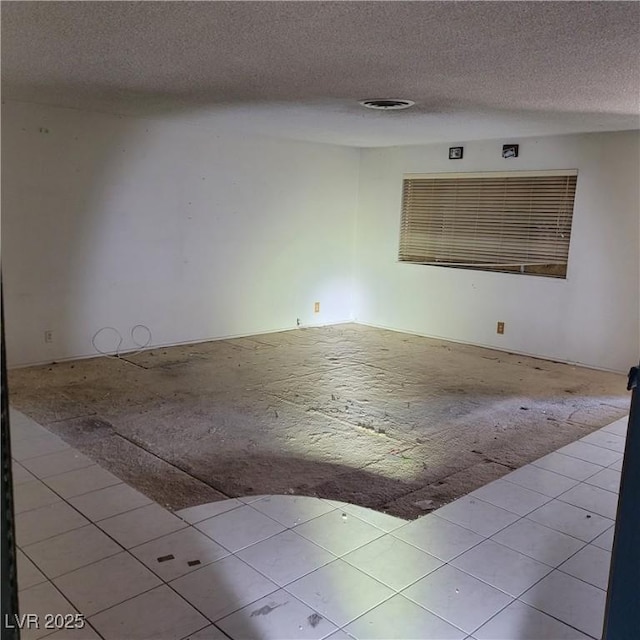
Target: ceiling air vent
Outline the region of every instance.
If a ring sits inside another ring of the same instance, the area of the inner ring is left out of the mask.
[[[398,99],[375,99],[373,100],[363,100],[358,103],[363,106],[371,109],[384,110],[399,110],[408,108],[414,105],[414,101]]]

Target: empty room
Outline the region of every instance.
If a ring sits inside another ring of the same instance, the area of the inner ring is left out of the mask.
[[[640,7],[636,2],[35,2],[2,2],[2,140],[3,538],[3,637],[93,640],[321,639],[622,640],[628,612],[623,573],[639,561],[621,553],[633,533],[621,514],[633,511],[631,445],[626,439],[640,340]]]

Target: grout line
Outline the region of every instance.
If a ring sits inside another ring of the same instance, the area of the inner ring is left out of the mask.
[[[160,583],[162,584],[157,584],[134,595],[122,601],[118,602],[98,611],[94,612],[88,616],[87,615],[87,620],[89,621],[94,617],[115,608],[128,602],[132,600],[148,593],[163,586],[167,586],[170,587],[170,585],[164,582]],[[176,594],[187,602],[191,607],[196,608],[179,594]],[[140,562],[137,558],[133,558],[139,562]],[[208,618],[204,617],[208,620]]]
[[[383,598],[383,600],[368,608],[361,614],[341,625],[326,614],[320,614],[337,627],[341,628],[350,624],[367,613],[379,606],[385,603],[392,598],[399,594],[398,592],[379,580],[354,567],[348,563],[346,563],[351,568],[352,568],[385,587],[387,589],[392,591],[392,595]],[[302,578],[298,578],[298,579],[281,588],[292,596],[316,612],[315,608],[309,603],[301,597],[289,590],[287,587],[291,586],[293,583]],[[332,563],[328,563],[301,577],[306,577],[322,569]],[[341,558],[337,558],[333,562],[341,560]]]
[[[516,598],[508,605],[492,616],[479,627],[474,630],[473,633],[502,613],[507,607],[512,605],[514,602],[518,602],[553,619],[570,628],[594,640],[596,640],[594,637],[563,620],[560,619],[547,612],[521,600],[520,601],[520,596]],[[548,573],[546,577],[551,574]],[[538,582],[534,583],[538,585]],[[523,596],[526,591],[522,594]]]
[[[444,562],[449,563],[464,553],[478,546],[483,542],[487,540],[490,540],[495,543],[517,552],[541,563],[556,569],[560,565],[550,565],[535,558],[527,554],[507,546],[493,539],[493,536],[507,528],[518,523],[522,520],[527,520],[527,521],[559,534],[567,536],[581,543],[582,547],[576,551],[576,553],[581,550],[585,546],[592,543],[594,541],[586,542],[576,537],[548,526],[529,519],[525,516],[520,516],[518,519],[487,537],[463,526],[452,522],[438,515],[436,510],[426,517],[433,515],[446,522],[462,528],[484,539],[473,545],[464,551],[458,554],[446,561],[443,560],[437,556],[433,556]],[[418,521],[416,520],[406,524],[391,532],[390,534],[402,541],[413,546],[419,550],[424,552],[429,553],[419,547],[411,542],[395,536],[396,531],[398,531]],[[610,529],[612,527],[608,527],[607,529],[597,536],[594,540],[601,535]],[[574,553],[569,557],[573,557]],[[566,561],[565,559],[560,564]]]
[[[201,505],[196,505],[175,511],[168,510],[174,515],[182,520],[190,526],[194,526],[218,516],[228,513],[248,504],[241,501],[237,498],[229,498],[225,500],[215,501],[208,503],[204,503]],[[213,515],[208,516],[194,522],[190,522],[180,515],[179,512],[188,509],[215,503],[231,501],[233,500],[238,500],[239,504],[235,505],[229,509]]]
[[[561,569],[560,566],[553,570],[558,571],[569,577],[579,581],[607,594],[607,589],[603,589],[591,583],[584,579],[569,573]],[[574,554],[564,562],[561,564],[565,564],[568,560],[572,558],[579,553],[591,543],[588,543],[585,547]]]
[[[184,525],[178,529],[167,532],[138,544],[128,548],[114,538],[97,523],[103,523],[107,520],[131,513],[134,511],[152,506],[157,506],[166,511],[168,511],[156,502],[152,502],[149,504],[140,506],[123,513],[113,515],[101,520],[92,523],[100,529],[106,535],[122,546],[125,551],[129,551],[130,548],[132,549],[152,541],[158,540],[158,539],[185,529],[189,528],[189,524],[183,521]],[[169,512],[171,516],[177,517]]]
[[[93,519],[89,516],[83,513],[84,517],[90,520],[91,523],[98,526],[98,523],[108,519],[114,517],[126,514],[136,510],[136,509],[141,508],[155,503],[152,501],[147,504],[139,505],[111,515],[104,517]],[[78,497],[83,497],[90,494],[83,494],[83,496],[75,496]],[[74,506],[70,502],[70,506]],[[110,485],[113,486],[119,486],[117,485]],[[78,510],[75,506],[74,508]],[[186,523],[187,525],[190,523]],[[107,533],[103,531],[105,534]],[[171,514],[174,515],[176,514]],[[168,535],[170,534],[165,534]]]
[[[304,521],[299,522],[290,527],[280,522],[274,518],[254,507],[253,506],[254,503],[250,503],[245,505],[251,507],[255,511],[264,515],[265,515],[278,524],[285,527],[285,530],[293,530],[297,527],[308,523],[334,512],[338,510],[338,507],[333,507],[328,511],[311,517]],[[313,499],[322,500],[319,498],[311,497],[309,498]],[[293,495],[289,497],[303,497],[301,496],[293,496]]]
[[[89,617],[82,613],[77,606],[75,606],[71,599],[66,596],[55,584],[51,579],[47,579],[47,581],[63,598],[67,602],[72,606],[74,610],[82,615],[86,625],[89,625],[92,630],[96,632],[99,637],[104,640],[104,636],[101,635],[89,621]],[[52,629],[50,634],[45,634],[45,636],[39,636],[40,638],[49,636],[61,629]],[[33,586],[39,586],[38,584]]]
[[[33,472],[23,465],[20,465],[29,473],[35,478],[43,482],[45,479],[71,471],[76,471],[81,469],[85,469],[91,466],[97,465],[97,463],[74,447],[70,447],[70,450],[74,451],[85,457],[89,462],[89,464],[64,471],[44,476],[37,475]],[[45,455],[55,455],[68,450],[64,448],[64,450],[50,454]],[[35,459],[34,457],[29,460]],[[41,458],[46,456],[40,456]],[[18,465],[19,463],[16,461]]]
[[[204,616],[206,620],[210,623],[205,626],[201,628],[196,631],[190,633],[185,636],[181,636],[180,640],[188,640],[198,633],[212,626],[220,633],[221,633],[224,638],[228,638],[231,640],[235,640],[227,634],[215,624],[209,621],[209,619]]]
[[[47,580],[53,583],[56,580],[82,569],[85,569],[104,560],[106,560],[120,554],[124,551],[128,551],[126,549],[122,549],[112,552],[105,556],[69,570],[55,576],[51,576],[46,574],[44,569],[40,566],[32,556],[29,556],[25,548],[20,549],[36,567],[40,571],[46,576]],[[48,541],[52,539],[47,539]]]
[[[393,595],[399,594],[403,591],[407,589],[412,585],[421,580],[426,576],[441,568],[442,566],[449,565],[451,561],[470,550],[483,543],[484,541],[492,539],[492,537],[498,533],[498,532],[493,533],[491,536],[487,537],[457,523],[453,522],[447,520],[441,516],[437,516],[441,518],[441,519],[461,527],[470,531],[483,538],[482,540],[468,549],[461,553],[463,554],[458,554],[446,562],[442,561],[441,559],[436,557],[438,561],[443,562],[441,566],[426,574],[420,578],[409,585],[405,586],[402,590],[398,590],[368,574],[367,572],[357,568],[350,564],[348,561],[344,560],[344,556],[373,542],[377,540],[386,535],[392,535],[406,526],[408,526],[418,520],[409,521],[397,528],[389,532],[374,524],[364,519],[359,517],[355,514],[349,513],[355,518],[380,531],[382,533],[378,537],[367,541],[343,554],[336,556],[334,553],[327,549],[327,551],[335,558],[327,563],[297,578],[293,581],[282,587],[278,586],[277,590],[282,589],[286,590],[286,586],[287,586],[300,579],[317,571],[328,564],[336,560],[341,559],[348,564],[358,571],[376,581],[381,583],[387,588],[394,592],[393,594],[365,612],[353,620],[341,626],[337,625],[340,628],[346,626],[356,620],[370,611],[386,602],[390,598],[395,596]],[[143,566],[153,574],[156,575],[152,568],[146,565],[133,555],[131,549],[134,549],[153,541],[168,536],[175,534],[181,531],[187,530],[188,528],[192,528],[198,530],[195,525],[205,521],[219,516],[223,516],[225,513],[229,513],[234,510],[242,506],[251,506],[254,511],[258,511],[262,515],[276,522],[281,526],[285,526],[284,530],[257,542],[251,544],[236,552],[231,552],[218,542],[212,538],[211,539],[218,544],[223,548],[228,551],[230,555],[226,556],[225,557],[233,556],[248,566],[254,571],[258,572],[265,576],[272,584],[275,584],[271,578],[257,569],[252,566],[248,563],[244,561],[235,554],[246,549],[256,544],[259,544],[279,534],[290,530],[296,533],[295,528],[305,524],[330,513],[332,513],[342,508],[342,506],[338,507],[339,506],[332,505],[334,508],[327,512],[313,517],[308,519],[303,522],[298,523],[292,527],[287,527],[273,518],[267,514],[260,511],[252,506],[251,503],[241,503],[236,506],[230,510],[202,520],[197,523],[193,523],[193,524],[185,522],[185,526],[180,529],[167,533],[163,534],[163,535],[144,542],[129,549],[126,548],[120,543],[116,540],[114,540],[116,543],[138,563]],[[567,558],[563,560],[560,564],[556,565],[549,565],[545,563],[540,564],[544,564],[551,569],[549,573],[542,577],[539,581],[528,587],[527,591],[537,584],[549,575],[554,571],[558,571],[564,575],[567,575],[581,582],[582,582],[602,591],[599,587],[577,577],[567,573],[560,568],[560,566],[567,562],[571,558],[582,551],[587,545],[593,544],[593,540],[586,542],[571,535],[540,523],[534,523],[552,531],[555,531],[563,535],[565,535],[575,539],[582,543],[582,546],[573,554]],[[56,537],[61,536],[84,527],[91,525],[95,526],[104,534],[111,539],[113,539],[109,534],[100,528],[96,523],[100,521],[95,521],[89,518],[83,514],[70,503],[69,504],[68,500],[80,496],[74,496],[68,499],[60,496],[61,500],[71,507],[73,509],[77,511],[87,520],[87,524],[82,525],[73,529],[55,535],[40,541],[34,542],[29,545],[36,544],[50,540]],[[557,500],[561,502],[565,502],[559,499],[565,493],[572,490],[577,486],[584,484],[588,486],[595,486],[585,482],[590,478],[599,473],[605,468],[610,468],[588,461],[584,461],[597,466],[602,467],[596,471],[584,480],[578,481],[574,478],[569,478],[577,483],[565,491],[558,496],[554,497],[550,497],[535,490],[527,487],[520,487],[527,490],[532,491],[549,499],[543,504],[547,504],[553,500]],[[109,609],[123,604],[129,600],[136,598],[154,589],[160,588],[158,587],[162,585],[157,585],[151,589],[146,590],[137,595],[127,599],[122,602],[107,608],[99,612],[92,614],[92,617]],[[158,576],[162,583],[166,585],[183,600],[188,603],[191,607],[197,611],[199,611],[197,607],[190,602],[183,596],[177,592],[171,586],[171,585],[160,576]],[[67,572],[55,578],[51,579],[47,577],[46,581],[52,584],[57,591],[61,593],[65,600],[73,604],[71,600],[64,594],[59,590],[53,582],[53,580],[72,572]],[[119,515],[147,507],[155,503],[152,500],[151,503],[147,505],[143,505],[136,507],[127,511],[104,518],[102,520],[108,519],[112,517],[116,517]],[[524,516],[520,516],[520,514],[513,514],[519,517],[518,519],[502,528],[498,531],[501,531],[506,528],[524,519],[528,520],[527,516],[535,510],[535,509],[530,512]],[[115,553],[110,555],[83,566],[72,570],[72,571],[76,571],[83,568],[107,559],[117,554]],[[114,485],[109,485],[106,487],[102,487],[80,495],[88,495],[92,493],[106,489],[110,487],[118,486],[118,484],[125,484],[127,487],[126,483],[118,483]],[[225,558],[219,558],[219,559],[209,563],[195,570],[183,575],[186,576],[196,572],[221,560]],[[39,481],[43,486],[48,487],[51,491],[57,495],[59,495],[57,492],[49,487],[44,480],[34,476],[34,481]],[[414,545],[407,541],[402,541],[406,544],[410,544],[414,547],[420,552],[429,556],[433,556],[430,553]],[[552,615],[540,609],[537,609],[534,605],[523,603],[532,608],[542,612],[546,615],[555,619]],[[504,509],[504,508],[489,502],[480,498],[473,497],[481,502],[489,504],[492,506]],[[513,601],[518,600],[524,594],[522,594],[516,598],[510,594],[506,594],[506,592],[504,592],[508,597],[512,598],[512,602],[505,606],[509,606]],[[24,548],[21,548],[27,558],[34,563],[38,570],[42,571],[38,566],[30,557],[24,550]],[[490,620],[501,612],[505,608],[503,608],[493,616],[481,624],[479,628],[485,624]],[[323,547],[312,540],[302,537],[306,540],[312,544],[324,549]],[[551,471],[547,469],[540,467],[536,467],[547,471],[551,473],[556,473],[563,477],[568,477],[555,471]],[[419,603],[416,603],[416,605],[428,611],[434,615],[439,616],[425,607]],[[74,471],[78,471],[80,469],[72,469],[72,470],[64,472],[61,474],[53,474],[56,475],[62,475],[62,474]],[[246,607],[253,603],[247,603],[235,611],[237,611]],[[511,549],[494,540],[492,540],[494,543],[509,549]],[[219,620],[230,615],[235,612],[230,612],[232,613],[227,613],[221,618],[217,619]],[[615,495],[615,492],[609,491],[600,487],[596,487]],[[432,514],[428,514],[421,517],[426,517],[429,515],[438,515],[436,510]],[[512,551],[519,553],[525,556],[530,557],[520,551],[514,550]],[[562,620],[558,619],[559,621],[570,627],[572,626]],[[489,586],[502,592],[502,590],[490,584]],[[270,594],[266,594],[257,599],[256,601],[262,599]],[[207,620],[211,620],[204,613],[200,612]],[[57,451],[47,454],[42,455],[50,455],[61,452]],[[471,576],[478,580],[484,582],[481,578],[477,578],[476,576]],[[310,606],[311,609],[314,610],[312,607],[302,600],[301,600],[305,605]],[[16,464],[23,466],[19,461],[15,461]],[[606,519],[610,520],[612,519],[605,516],[600,516]],[[455,567],[457,569],[466,573],[468,573],[462,569]],[[291,595],[297,599],[301,599],[294,594]],[[36,585],[31,585],[34,587],[45,583],[39,583]],[[448,624],[454,624],[443,618]],[[209,538],[209,536],[203,532],[199,532],[201,533]],[[522,486],[515,483],[510,483],[516,486]],[[609,526],[603,533],[610,530]],[[184,576],[178,576],[180,577],[171,580],[176,580]],[[598,534],[594,540],[598,537],[603,534]],[[52,505],[43,505],[43,507],[51,506]],[[588,511],[590,511],[580,507],[576,507]],[[534,558],[537,562],[541,562],[541,561]],[[96,464],[90,466],[101,466]],[[90,467],[83,467],[84,470]],[[617,461],[611,464],[617,464]],[[324,500],[320,498],[316,498],[319,500]],[[463,630],[461,630],[465,633],[469,633]],[[509,509],[505,509],[506,511],[510,511]],[[599,548],[595,544],[594,547]],[[121,550],[116,553],[121,553]],[[175,516],[176,513],[171,514]],[[598,445],[591,445],[594,446],[600,446]],[[601,448],[605,449],[607,448],[601,447]],[[48,477],[54,477],[53,475]],[[27,510],[28,512],[33,510]],[[52,630],[52,634],[53,632],[56,630]],[[66,449],[60,450],[65,451]],[[37,457],[42,457],[40,456],[34,456]],[[575,457],[573,456],[567,456],[570,457]],[[607,552],[606,548],[604,551]],[[41,507],[37,507],[38,508],[43,508]],[[178,518],[180,516],[176,516]],[[397,538],[401,540],[403,539]]]
[[[559,571],[563,574],[589,585],[606,593],[606,589],[603,589],[579,577],[562,570],[560,567],[587,547],[593,543],[585,543],[582,547],[569,556],[558,565],[550,565],[547,563],[531,557],[524,553],[511,548],[495,540],[489,538],[484,541],[490,541],[504,548],[524,556],[549,568],[550,571],[533,583],[518,596],[514,596],[497,586],[485,581],[483,578],[473,575],[464,569],[451,564],[451,561],[444,563],[462,572],[500,591],[510,597],[518,599],[537,584],[549,576],[554,571]],[[455,560],[472,549],[483,543],[481,542],[450,560]],[[608,553],[607,551],[594,546],[599,549]],[[528,606],[536,608],[533,604]]]
[[[525,517],[534,511],[549,503],[551,501],[558,498],[551,497],[536,490],[505,480],[501,477],[469,493],[461,497],[473,496],[473,498],[492,505],[493,506],[502,509],[520,517]],[[502,480],[522,489],[536,494],[547,499],[543,503],[527,512],[526,514],[521,514],[511,510],[507,507],[493,503],[488,500],[477,495],[476,492],[493,483]]]
[[[216,619],[215,620],[208,616],[193,603],[180,593],[170,583],[185,576],[182,576],[169,582],[165,582],[166,586],[173,590],[176,594],[202,615],[206,619],[210,621],[215,627],[215,622],[220,620],[261,599],[270,595],[281,588],[275,582],[269,578],[265,577],[276,588],[261,596],[255,600],[229,612]],[[253,571],[257,572],[258,571],[233,553],[229,556],[227,556],[187,574],[185,575],[194,575],[199,571],[229,557],[234,557]]]
[[[571,476],[564,474],[559,471],[549,469],[545,467],[540,467],[535,463],[547,456],[534,460],[530,464],[546,471],[560,475],[566,478],[568,478],[577,482],[583,482],[587,479],[598,473],[604,469],[610,467],[599,465],[594,463],[571,457],[565,454],[558,453],[557,451],[554,451],[549,454],[553,453],[557,453],[562,456],[590,464],[596,466],[600,467],[599,469],[588,476],[583,480],[579,480]],[[617,464],[615,462],[611,464]]]
[[[601,463],[597,463],[590,460],[586,460],[575,455],[569,453],[565,453],[558,451],[556,452],[571,458],[599,466],[604,467],[610,466]],[[586,442],[582,442],[579,440],[574,442],[580,442],[585,445],[597,448],[610,453],[616,453],[619,458],[610,464],[614,464],[623,458],[623,454]],[[568,444],[573,444],[572,442]]]

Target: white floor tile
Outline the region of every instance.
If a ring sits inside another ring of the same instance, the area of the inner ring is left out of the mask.
[[[169,581],[205,566],[228,555],[229,552],[201,532],[190,527],[170,534],[133,548],[129,551],[165,581]]]
[[[615,526],[611,526],[608,530],[603,533],[593,540],[591,544],[608,551],[612,550]]]
[[[20,463],[13,461],[12,464],[12,482],[15,487],[23,483],[35,481],[37,478],[23,467]]]
[[[277,496],[268,496],[258,501],[251,503],[252,507],[270,517],[286,527],[291,528],[314,518],[320,516],[333,510],[332,506],[317,498],[300,496],[289,496],[279,495]]]
[[[395,595],[348,625],[344,630],[356,638],[364,640],[458,640],[466,637],[466,633],[453,626],[401,595]]]
[[[438,568],[444,563],[435,557],[391,535],[385,535],[344,556],[342,559],[393,589],[399,591]]]
[[[390,532],[407,523],[407,521],[397,517],[392,516],[388,514],[356,505],[348,504],[342,510],[361,519],[387,532]]]
[[[610,469],[618,471],[622,471],[623,461],[623,459],[621,459],[608,466]]]
[[[591,541],[613,524],[612,520],[594,513],[555,499],[528,515],[527,518],[561,532],[587,542]]]
[[[583,442],[608,449],[620,453],[624,453],[625,447],[625,438],[612,433],[599,430],[601,431],[596,431],[580,439],[581,442]]]
[[[39,480],[35,479],[33,481],[20,484],[14,486],[14,510],[16,514],[33,509],[52,504],[61,500],[60,496],[55,493]]]
[[[187,522],[193,524],[236,508],[243,504],[240,500],[234,499],[229,499],[208,503],[187,508],[175,512],[176,515]]]
[[[610,468],[605,468],[584,481],[585,483],[613,492],[617,494],[619,492],[621,477],[621,472]]]
[[[214,622],[243,607],[265,596],[278,590],[278,586],[234,556],[229,556],[170,582],[171,586],[187,600]]]
[[[47,433],[36,437],[26,438],[12,443],[12,449],[11,453],[13,458],[20,462],[37,457],[68,449],[69,445],[56,436],[47,432]]]
[[[307,539],[299,535],[294,531],[286,530],[268,539],[248,547],[237,553],[238,557],[280,586],[284,586],[328,563],[335,560],[335,556]]]
[[[214,625],[210,625],[202,629],[190,634],[183,640],[227,640],[230,638],[220,630]]]
[[[622,454],[614,451],[580,441],[576,441],[558,449],[558,453],[566,455],[602,466],[607,466],[614,463],[622,457]]]
[[[517,520],[519,515],[488,503],[474,496],[469,495],[459,499],[439,509],[433,514],[477,533],[483,536],[488,537]]]
[[[511,602],[513,598],[477,579],[449,565],[445,565],[419,581],[401,593],[450,623],[468,633],[473,632]]]
[[[50,578],[54,578],[122,551],[121,547],[94,525],[88,525],[22,548],[33,562]]]
[[[10,425],[11,441],[14,443],[20,440],[51,434],[49,431],[34,421],[23,414],[18,416],[14,414],[14,410],[11,410],[9,419]]]
[[[479,498],[484,501],[507,510],[518,515],[523,516],[549,501],[550,497],[523,487],[503,480],[496,480],[472,492],[470,495]]]
[[[152,503],[148,497],[122,482],[111,486],[68,499],[68,502],[84,515],[94,522],[108,518],[137,508]]]
[[[88,520],[64,502],[58,502],[53,504],[16,515],[15,521],[17,543],[22,547],[89,524]]]
[[[581,483],[558,497],[559,501],[565,502],[584,509],[590,512],[615,520],[618,500],[618,494],[585,483]]]
[[[170,640],[178,640],[188,636],[191,632],[205,627],[208,621],[198,612],[167,586],[163,585],[94,616],[89,620],[105,640]]]
[[[590,640],[586,635],[519,601],[515,601],[500,612],[493,618],[474,633],[474,637],[478,640]]]
[[[484,538],[473,532],[434,515],[430,514],[392,532],[393,535],[446,562],[481,542]]]
[[[66,574],[55,579],[54,583],[60,590],[82,613],[89,616],[132,598],[161,584],[161,580],[127,552],[123,552]]]
[[[266,495],[248,495],[250,496],[246,496],[238,497],[237,500],[238,500],[245,504],[250,504],[254,502],[270,496]]]
[[[566,623],[595,638],[601,637],[604,614],[605,600],[605,592],[589,584],[556,570],[535,585],[520,598],[524,602]]]
[[[12,428],[19,426],[26,425],[30,423],[38,425],[34,420],[21,411],[12,406],[9,407],[9,412]]]
[[[323,501],[328,504],[335,508],[344,510],[346,507],[350,505],[350,503],[334,500],[323,498],[322,499]]]
[[[73,626],[72,628],[63,629],[46,636],[47,640],[102,640],[99,635],[85,619],[82,619],[77,626]],[[75,620],[70,624],[76,625]]]
[[[186,527],[186,523],[155,503],[100,521],[97,525],[126,548],[134,547]]]
[[[602,428],[601,431],[609,432],[622,437],[626,437],[629,418],[628,415]]]
[[[343,630],[339,630],[326,637],[328,638],[324,640],[354,640],[355,637]]]
[[[546,456],[532,462],[532,465],[560,474],[579,481],[583,481],[590,476],[601,470],[606,465],[598,465],[570,456],[556,452],[552,452]]]
[[[56,613],[77,610],[87,613],[105,639],[222,640],[226,635],[162,582],[162,578],[235,638],[418,639],[468,638],[482,640],[584,640],[586,633],[598,638],[602,621],[626,422],[623,418],[412,523],[348,503],[294,496],[251,496],[182,509],[175,517],[21,414],[12,426],[20,463],[14,462],[18,542],[27,555],[18,550],[21,611],[45,606]],[[77,631],[52,633],[51,640],[99,638],[88,626],[83,636]],[[89,518],[100,521],[99,529],[58,497],[58,493]],[[23,640],[37,638],[42,631],[24,633]],[[132,551],[127,554],[102,529]],[[238,557],[228,556],[223,546],[238,552]],[[197,523],[199,532],[185,523]]]
[[[18,549],[16,549],[18,581],[18,589],[23,590],[46,581],[47,579],[45,576],[23,552]]]
[[[38,628],[26,628],[21,631],[21,640],[34,640],[51,633],[51,629],[46,629],[44,625],[45,615],[53,613],[56,614],[75,614],[77,612],[69,602],[50,582],[44,582],[19,592],[19,609],[21,614],[28,613],[37,615],[39,621],[42,621]]]
[[[121,483],[121,480],[109,472],[96,465],[62,473],[61,474],[45,478],[44,482],[57,493],[66,499],[100,489],[112,485]]]
[[[587,545],[564,563],[558,567],[559,570],[591,584],[601,589],[606,590],[608,586],[608,582],[611,559],[611,552],[602,549],[592,544]]]
[[[91,459],[71,447],[58,452],[26,460],[22,463],[24,467],[37,477],[42,479],[51,476],[56,475],[82,468],[91,466],[95,464]]]
[[[327,618],[335,624],[342,627],[393,595],[393,591],[345,562],[341,560],[337,560],[287,586],[287,590],[308,605],[322,616]]]
[[[240,638],[244,640],[283,640],[287,639],[304,640],[318,640],[337,630],[336,626],[290,594],[283,590],[279,590],[218,621],[216,625],[232,638]]]
[[[296,527],[294,531],[322,547],[337,556],[343,555],[383,535],[384,531],[342,510],[338,509]]]
[[[554,567],[560,564],[583,547],[584,543],[572,537],[549,528],[525,518],[513,524],[494,535],[491,539],[499,543],[539,561]]]
[[[451,561],[452,565],[465,572],[516,598],[550,572],[553,568],[491,540],[487,540]]]
[[[249,504],[237,508],[200,522],[195,525],[198,529],[230,551],[234,552],[266,539],[284,530],[284,526],[252,508]]]
[[[529,464],[510,473],[502,478],[503,481],[508,481],[550,497],[556,497],[567,490],[576,485],[578,481],[531,464]]]

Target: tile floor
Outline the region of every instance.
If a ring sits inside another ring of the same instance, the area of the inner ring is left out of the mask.
[[[172,513],[131,488],[19,412],[12,412],[12,429],[21,612],[39,614],[40,627],[24,630],[22,638],[132,640],[290,639],[551,640],[600,638],[626,423],[626,417],[412,522],[344,503],[294,496],[255,496],[207,504]],[[82,614],[87,621],[82,629],[43,629],[46,614]]]

